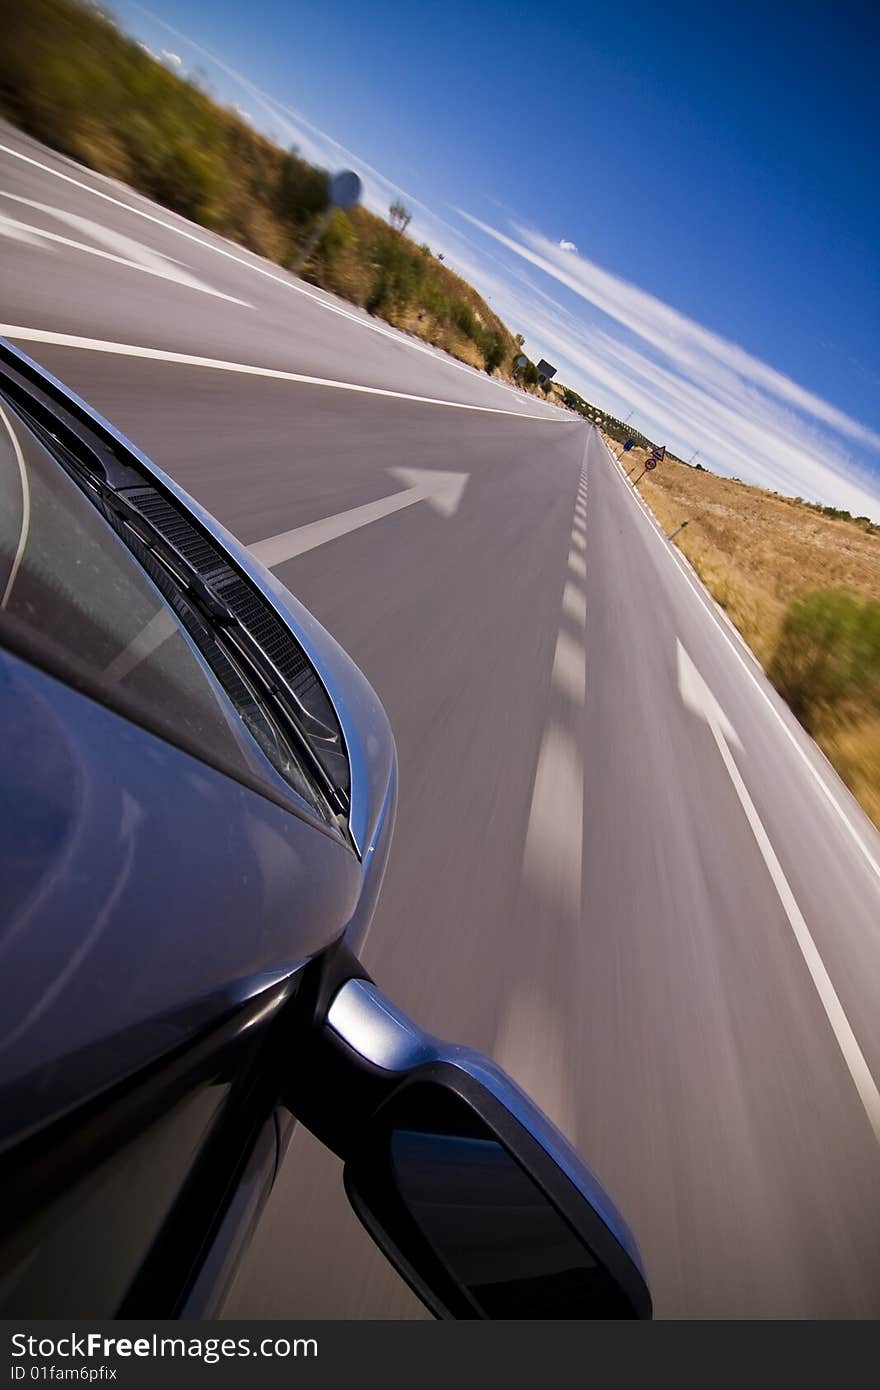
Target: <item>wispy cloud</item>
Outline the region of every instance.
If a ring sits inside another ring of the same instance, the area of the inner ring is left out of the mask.
[[[586,302],[591,308],[582,318],[559,305],[560,316],[532,313],[532,325],[575,373],[571,384],[588,383],[601,404],[637,409],[640,426],[670,440],[677,451],[699,449],[710,466],[784,492],[827,501],[867,515],[880,517],[880,481],[846,452],[851,444],[875,456],[880,447],[880,435],[758,358],[656,298],[538,232],[514,225],[508,234],[463,211],[459,214],[479,231]]]
[[[519,242],[463,211],[461,215],[468,221],[518,255],[557,280],[667,356],[689,370],[710,371],[721,387],[729,387],[734,379],[754,385],[859,442],[880,450],[880,436],[741,348],[705,328],[657,298],[606,271],[583,256],[572,257],[562,243],[557,244],[540,233],[516,226]]]

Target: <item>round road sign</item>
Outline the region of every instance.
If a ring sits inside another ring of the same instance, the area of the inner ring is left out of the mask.
[[[330,176],[329,181],[329,196],[331,205],[342,210],[347,210],[359,202],[361,194],[361,180],[355,172],[350,170],[344,170]]]

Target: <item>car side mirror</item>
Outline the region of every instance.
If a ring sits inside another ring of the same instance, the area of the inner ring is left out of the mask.
[[[345,1159],[344,1184],[353,1208],[372,1238],[436,1317],[464,1319],[650,1318],[651,1298],[633,1237],[605,1191],[561,1133],[501,1069],[477,1052],[445,1043],[423,1032],[363,975],[346,980],[332,995],[320,1033],[322,1054],[303,1121]],[[325,1104],[348,1113],[344,1127],[321,1124]],[[322,1105],[318,1091],[331,1098]]]

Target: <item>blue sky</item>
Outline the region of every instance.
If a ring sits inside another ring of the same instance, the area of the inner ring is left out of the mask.
[[[356,166],[364,177],[367,204],[381,213],[400,189],[415,213],[411,233],[427,241],[482,290],[513,331],[525,332],[527,351],[557,363],[561,378],[603,407],[633,419],[646,434],[688,458],[696,449],[709,466],[794,495],[817,498],[880,518],[880,194],[876,176],[878,133],[876,61],[880,14],[874,4],[685,4],[549,6],[495,3],[294,3],[284,0],[152,0],[149,13],[129,0],[111,5],[124,27],[185,71],[201,73],[221,99],[238,104],[255,125],[328,167]]]

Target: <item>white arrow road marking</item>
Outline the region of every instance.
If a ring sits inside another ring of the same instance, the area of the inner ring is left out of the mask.
[[[880,1144],[880,1094],[804,918],[728,745],[742,746],[726,716],[681,643],[677,640],[679,690],[684,704],[708,723],[773,883],[873,1130],[876,1140]]]
[[[253,555],[268,567],[276,566],[319,546],[421,501],[426,501],[445,518],[454,515],[461,500],[469,475],[465,474],[416,469],[396,468],[389,470],[401,480],[410,484],[405,490],[263,540],[249,547]]]
[[[716,699],[680,641],[677,642],[678,661],[678,682],[680,695],[684,704],[713,727],[719,728],[727,742],[741,749],[740,740]]]
[[[216,290],[194,276],[174,260],[161,254],[132,238],[104,227],[92,220],[56,207],[0,190],[0,196],[50,215],[109,249],[103,251],[96,246],[5,216],[0,216],[0,234],[35,244],[60,244],[172,282],[248,308],[254,307],[242,300]]]
[[[442,516],[449,517],[456,513],[469,478],[468,474],[393,467],[390,471],[409,485],[404,491],[257,542],[248,548],[269,569],[321,545],[418,502],[425,501]],[[152,618],[108,666],[104,673],[106,680],[122,681],[172,635],[178,631],[178,626],[168,610],[163,609]]]

